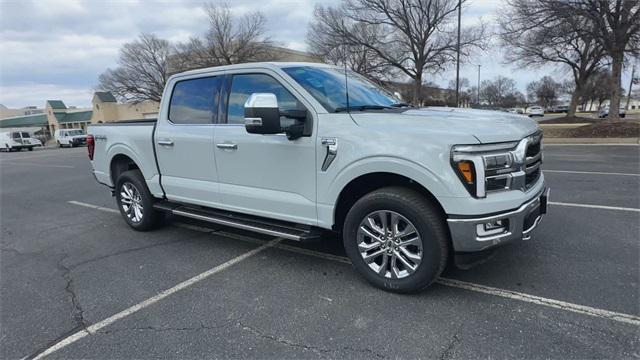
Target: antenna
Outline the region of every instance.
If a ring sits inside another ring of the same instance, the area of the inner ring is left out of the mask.
[[[349,98],[347,70],[346,53],[346,44],[343,43],[343,64],[344,68],[345,84],[346,100],[346,104],[347,112],[350,112],[349,107]]]

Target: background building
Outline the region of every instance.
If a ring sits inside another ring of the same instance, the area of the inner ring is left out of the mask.
[[[47,100],[44,109],[39,109],[32,107],[21,109],[9,109],[3,106],[4,114],[19,114],[0,119],[0,128],[6,130],[20,128],[45,138],[51,138],[56,130],[60,129],[77,128],[85,130],[89,124],[105,122],[113,122],[157,117],[159,103],[153,102],[144,102],[137,104],[126,104],[118,103],[113,95],[108,92],[95,92],[92,101],[92,108],[81,109],[73,107],[67,107],[62,100]]]
[[[43,109],[39,109],[35,106],[28,106],[23,108],[17,109],[12,109],[0,104],[0,119],[11,117],[21,116],[28,115],[43,113],[44,111]]]

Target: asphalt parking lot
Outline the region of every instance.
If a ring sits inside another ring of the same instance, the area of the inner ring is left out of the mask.
[[[175,219],[161,229],[147,233],[133,232],[120,217],[108,190],[92,179],[85,148],[0,154],[0,219],[2,227],[0,261],[0,357],[7,360],[26,357],[111,359],[174,358],[412,358],[464,359],[469,358],[640,358],[640,146],[570,146],[556,145],[545,147],[545,175],[552,190],[550,210],[531,240],[505,246],[488,262],[465,272],[449,268],[438,283],[418,295],[396,295],[375,289],[359,278],[346,259],[339,240],[329,235],[320,242],[303,245],[242,232]]]

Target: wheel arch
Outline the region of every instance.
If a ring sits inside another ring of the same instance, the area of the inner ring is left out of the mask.
[[[123,172],[130,170],[138,169],[142,172],[141,168],[138,165],[132,158],[127,155],[122,153],[118,153],[111,158],[109,165],[110,177],[113,185],[115,186],[118,178]]]
[[[419,182],[407,176],[391,172],[372,172],[363,174],[354,178],[345,185],[340,192],[335,203],[333,215],[333,230],[337,231],[341,231],[347,214],[356,201],[366,194],[378,189],[391,186],[400,186],[414,190],[423,195],[437,207],[443,216],[447,215],[442,205],[435,195],[429,189]]]

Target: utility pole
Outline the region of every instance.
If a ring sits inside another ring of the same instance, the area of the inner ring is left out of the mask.
[[[635,69],[635,63],[632,68],[631,78],[629,86],[625,110],[629,110],[630,99],[631,97],[632,87],[634,83]]]
[[[478,64],[478,72],[477,89],[477,104],[480,105],[480,70],[481,66],[482,65]]]
[[[456,73],[456,91],[455,95],[456,107],[460,107],[459,98],[460,83],[459,78],[460,62],[460,49],[461,27],[461,1],[463,0],[458,0],[458,16],[457,39],[457,50]]]

